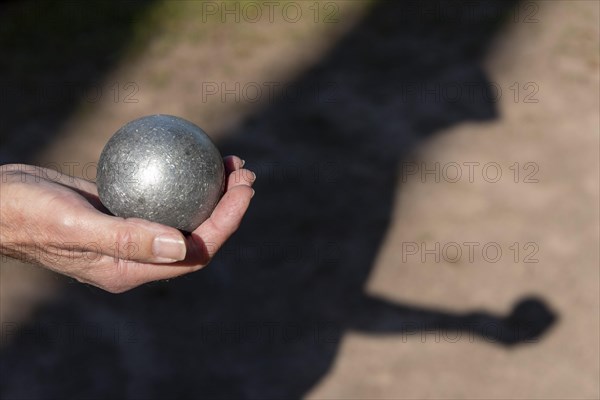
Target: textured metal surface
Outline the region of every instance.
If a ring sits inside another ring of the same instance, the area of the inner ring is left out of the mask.
[[[223,161],[218,150],[204,131],[192,123],[181,118],[167,115],[153,115],[140,118],[130,122],[118,130],[108,142],[102,152],[98,165],[97,182],[100,200],[116,216],[141,218],[167,225],[186,231],[192,231],[209,217],[223,193],[225,178]]]

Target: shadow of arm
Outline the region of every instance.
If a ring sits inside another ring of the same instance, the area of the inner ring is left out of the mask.
[[[517,303],[510,314],[505,317],[497,316],[484,312],[476,312],[465,314],[451,313],[393,303],[385,299],[373,296],[366,295],[359,304],[354,315],[350,328],[362,332],[374,334],[401,334],[405,336],[419,334],[423,337],[428,334],[443,334],[450,341],[456,341],[466,333],[472,342],[477,336],[486,341],[508,346],[526,342],[536,342],[557,320],[556,314],[550,310],[542,300],[535,298],[524,298]]]

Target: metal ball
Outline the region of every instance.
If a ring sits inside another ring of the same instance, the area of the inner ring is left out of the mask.
[[[150,115],[131,121],[118,130],[111,138],[103,149],[98,164],[97,183],[100,200],[106,208],[116,216],[141,218],[191,232],[208,218],[223,194],[225,182],[225,171],[222,158],[218,150],[204,131],[193,123],[178,117],[167,115]]]

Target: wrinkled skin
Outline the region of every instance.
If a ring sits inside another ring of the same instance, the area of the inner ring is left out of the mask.
[[[2,253],[22,260],[40,264],[55,271],[114,293],[120,293],[148,282],[171,278],[199,270],[208,264],[220,247],[238,228],[254,193],[251,187],[255,179],[255,173],[243,168],[243,160],[232,156],[225,159],[228,176],[226,192],[209,219],[189,235],[184,235],[177,229],[136,218],[125,219],[109,215],[99,200],[95,183],[46,169],[22,164],[9,164],[1,167],[0,204],[0,248]],[[158,250],[154,240],[158,235],[170,245],[167,252]]]

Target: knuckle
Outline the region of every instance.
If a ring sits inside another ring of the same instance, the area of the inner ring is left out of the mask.
[[[115,242],[119,244],[120,246],[124,246],[135,241],[136,237],[135,232],[128,226],[124,225],[116,229],[114,238]]]
[[[242,169],[234,171],[230,174],[229,181],[230,185],[245,184],[250,184],[254,182],[255,178],[254,173],[246,169]]]
[[[124,257],[122,258],[130,259],[134,258],[138,253],[141,248],[143,234],[135,227],[124,224],[115,230],[113,239],[118,249],[119,258]]]
[[[69,213],[64,213],[66,214],[59,216],[58,226],[61,230],[62,231],[67,231],[76,228],[80,225],[80,221],[77,217],[76,215]]]
[[[120,285],[110,284],[108,285],[102,288],[102,289],[112,294],[121,294],[126,292],[133,288],[129,286]]]
[[[242,169],[238,171],[242,177],[243,180],[247,182],[252,183],[255,179],[255,174],[251,171],[247,169]]]
[[[239,170],[235,170],[237,171],[232,172],[229,178],[230,184],[238,184],[240,181],[240,177]]]
[[[129,270],[127,262],[120,260],[114,264],[114,269],[111,269],[110,275],[107,276],[100,286],[104,290],[114,294],[118,294],[123,293],[137,286],[131,282],[131,278],[129,274]]]
[[[203,269],[208,266],[208,265],[210,262],[210,260],[203,262],[192,267],[191,268],[187,273],[190,273],[198,271]]]

